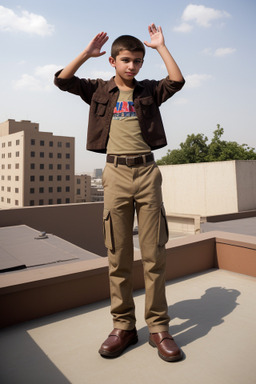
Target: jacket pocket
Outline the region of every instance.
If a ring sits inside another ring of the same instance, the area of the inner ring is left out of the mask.
[[[110,212],[108,209],[104,209],[103,216],[103,229],[104,241],[106,248],[107,248],[112,251],[114,250],[113,233],[111,216]]]
[[[108,98],[104,97],[99,97],[93,97],[92,100],[91,107],[93,110],[95,114],[95,115],[100,116],[104,116],[106,111],[108,102]]]
[[[141,110],[144,117],[148,119],[148,118],[152,118],[156,113],[157,111],[157,107],[152,96],[147,96],[149,97],[139,98]]]
[[[165,245],[169,239],[169,232],[167,220],[165,210],[163,205],[162,204],[161,209],[159,214],[159,218],[158,237],[158,245],[161,246]]]

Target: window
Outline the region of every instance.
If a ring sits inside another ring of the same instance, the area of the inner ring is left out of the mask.
[[[62,190],[63,189],[59,186],[58,188],[57,186],[57,192],[61,192]]]
[[[70,179],[70,175],[66,175],[66,181],[69,181]]]
[[[49,193],[52,193],[53,191],[53,187],[49,187],[48,190]]]
[[[15,200],[15,204],[16,206],[19,205],[19,201],[17,200]]]
[[[11,187],[7,187],[7,192],[11,192]]]
[[[66,192],[70,192],[70,187],[68,186],[66,186]]]
[[[31,139],[31,145],[35,145],[35,139]]]
[[[70,198],[66,198],[65,202],[68,203],[70,203]]]
[[[81,179],[78,178],[77,180],[77,184],[81,184]]]
[[[69,170],[70,168],[70,164],[66,164],[65,168],[67,169],[65,170]]]
[[[61,153],[57,153],[57,157],[58,159],[62,158],[62,154]]]
[[[39,200],[39,205],[44,205],[44,200],[42,199]]]
[[[44,187],[40,187],[39,189],[39,193],[44,193]]]
[[[51,151],[49,154],[49,158],[53,158],[53,153]]]
[[[30,181],[33,182],[35,181],[35,176],[33,175],[30,176]]]
[[[53,176],[51,175],[50,174],[48,180],[51,181],[53,181]]]
[[[62,147],[62,142],[59,141],[57,144],[58,147]]]
[[[68,142],[66,142],[66,148],[70,148],[70,143]]]
[[[61,170],[62,167],[61,164],[57,164],[57,169],[60,170]]]
[[[53,164],[49,164],[49,169],[52,170],[53,168]]]
[[[2,143],[2,148],[5,148],[5,143]]]
[[[4,191],[4,186],[1,186],[1,191]]]
[[[7,198],[7,203],[11,204],[9,203],[11,203],[11,199],[9,198]]]
[[[53,141],[49,141],[49,146],[52,147],[53,147]]]
[[[34,200],[30,200],[30,206],[34,206]]]
[[[11,164],[8,164],[8,169],[11,169]]]
[[[81,194],[80,189],[77,189],[77,190],[76,194],[79,195]]]
[[[33,194],[34,194],[35,190],[34,188],[30,188],[30,193]]]
[[[19,181],[19,176],[15,176],[15,181]]]
[[[49,199],[48,202],[49,205],[52,205],[53,203],[53,199]]]
[[[19,169],[19,163],[15,163],[15,169]]]
[[[3,174],[1,177],[1,180],[4,180],[5,178],[5,176]]]
[[[15,157],[19,157],[19,151],[17,151],[15,155],[17,156]]]
[[[44,158],[44,152],[40,152],[40,158]]]
[[[2,154],[2,158],[5,158],[5,154]]]
[[[19,193],[19,188],[15,188],[15,193]]]
[[[40,182],[44,181],[44,176],[42,175],[39,176],[39,181],[42,181]]]
[[[62,202],[61,198],[57,199],[57,204],[61,204]]]
[[[30,155],[31,157],[35,157],[35,152],[33,151],[31,151]]]
[[[19,145],[20,144],[20,140],[16,140],[16,145]]]
[[[30,169],[35,169],[35,163],[31,163],[30,165]]]
[[[44,140],[40,140],[40,146],[44,146]]]
[[[57,181],[61,181],[62,180],[62,176],[61,175],[57,175]]]
[[[11,181],[9,180],[11,180],[11,176],[9,176],[11,175],[7,176],[7,180]]]
[[[12,157],[10,152],[9,154],[8,152],[8,158],[11,158]]]
[[[40,164],[40,168],[41,170],[44,169],[44,164]]]
[[[66,159],[70,159],[70,153],[66,153]]]
[[[12,143],[10,140],[8,143],[8,147],[9,147],[13,144]]]
[[[1,202],[4,202],[4,197],[1,197]]]

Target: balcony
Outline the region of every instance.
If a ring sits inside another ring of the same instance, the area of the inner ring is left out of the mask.
[[[134,268],[134,286],[139,342],[117,359],[103,359],[96,351],[113,327],[109,311],[108,270],[106,254],[101,236],[101,226],[102,202],[46,207],[33,207],[0,211],[0,227],[27,226],[36,231],[46,231],[49,236],[47,242],[53,236],[65,241],[70,253],[74,255],[75,251],[69,244],[76,248],[78,258],[38,267],[34,266],[1,274],[0,285],[1,330],[0,335],[0,361],[1,383],[101,383],[171,383],[248,384],[254,383],[256,375],[255,359],[256,347],[255,329],[256,315],[256,279],[256,237],[244,234],[215,231],[169,239],[167,246],[167,295],[171,319],[170,330],[179,346],[184,350],[184,360],[176,363],[167,363],[158,358],[156,350],[148,344],[148,334],[144,319],[144,304],[143,273],[139,250],[135,249]]]

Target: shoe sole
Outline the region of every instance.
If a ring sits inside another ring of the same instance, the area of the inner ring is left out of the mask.
[[[136,337],[130,341],[125,347],[112,353],[104,350],[100,350],[98,351],[99,353],[102,357],[113,358],[119,357],[130,345],[135,345],[138,341],[138,337]]]
[[[158,349],[158,354],[160,358],[167,362],[173,362],[181,360],[183,358],[183,354],[181,350],[181,353],[179,355],[175,356],[165,357],[167,356],[162,355],[159,351]],[[153,348],[157,348],[157,345],[150,340],[149,339],[149,343]]]

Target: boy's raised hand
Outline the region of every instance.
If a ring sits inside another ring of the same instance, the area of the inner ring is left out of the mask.
[[[151,42],[144,41],[144,44],[148,47],[155,49],[165,45],[164,38],[161,27],[156,27],[154,23],[153,23],[148,26],[149,35],[150,33]]]
[[[105,51],[101,51],[102,46],[106,43],[109,37],[108,38],[107,33],[103,32],[101,32],[97,34],[88,45],[85,50],[90,57],[98,57],[103,55],[107,52]]]

